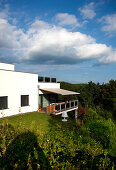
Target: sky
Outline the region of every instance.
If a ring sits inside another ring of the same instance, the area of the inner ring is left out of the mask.
[[[0,62],[10,63],[15,64],[16,71],[21,71],[28,72],[37,73],[41,76],[45,76],[56,77],[59,81],[63,81],[73,83],[87,83],[92,80],[95,83],[108,83],[112,79],[116,80],[116,0],[92,0],[94,1],[86,0],[0,0]]]

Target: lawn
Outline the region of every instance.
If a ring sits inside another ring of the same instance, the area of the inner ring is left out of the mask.
[[[49,122],[52,118],[51,119],[50,115],[42,113],[36,112],[32,112],[30,113],[22,114],[15,116],[8,117],[6,118],[0,119],[0,124],[4,121],[8,120],[9,124],[10,124],[16,127],[21,126],[25,127],[23,128],[29,128],[27,129],[34,128],[38,128],[38,127],[42,129],[43,131],[47,131],[49,126]]]
[[[9,121],[7,122],[14,127],[19,128],[17,127],[22,127],[26,129],[28,128],[30,130],[35,130],[40,129],[44,132],[48,132],[56,128],[57,127],[61,126],[63,130],[64,129],[71,129],[72,125],[76,123],[75,120],[76,119],[70,119],[70,115],[67,119],[69,120],[66,122],[62,122],[62,118],[61,115],[59,115],[55,117],[51,117],[49,114],[36,112],[30,112],[32,113],[27,113],[13,116],[4,118],[2,119],[0,119],[0,125],[3,122]]]

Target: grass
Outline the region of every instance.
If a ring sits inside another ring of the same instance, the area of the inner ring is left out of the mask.
[[[33,129],[37,130],[38,128],[42,130],[44,132],[50,131],[54,129],[59,126],[61,126],[63,130],[64,129],[68,129],[66,128],[70,129],[73,123],[74,125],[75,123],[75,119],[71,120],[73,119],[67,118],[69,120],[66,122],[62,122],[62,118],[61,115],[55,116],[57,117],[52,117],[48,114],[36,112],[30,112],[32,113],[27,113],[13,116],[5,118],[0,119],[0,124],[4,121],[8,121],[8,123],[12,125],[12,126],[17,128],[17,127],[21,126],[19,127],[27,128],[32,130]]]
[[[24,128],[28,128],[28,129],[32,128],[33,125],[33,128],[37,128],[38,127],[42,129],[43,131],[47,131],[49,128],[48,129],[49,125],[49,121],[52,121],[49,119],[53,119],[50,116],[50,115],[42,113],[36,112],[30,112],[32,113],[20,114],[22,115],[13,116],[1,119],[0,120],[0,125],[3,121],[8,120],[9,123],[15,127],[18,127],[20,125],[24,127]]]

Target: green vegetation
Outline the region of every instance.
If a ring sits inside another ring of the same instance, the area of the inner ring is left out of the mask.
[[[78,119],[79,120],[75,121],[73,112],[69,112],[68,122],[61,122],[61,116],[51,117],[47,114],[34,112],[33,113],[23,114],[6,118],[0,120],[0,168],[3,169],[97,169],[102,170],[112,169],[112,170],[116,169],[116,81],[112,80],[109,83],[100,85],[90,82],[87,84],[83,84],[75,85],[63,82],[61,84],[61,88],[76,91],[81,93],[78,95],[79,103],[78,115]],[[69,97],[65,97],[59,96],[60,100],[69,99]],[[75,96],[70,96],[70,99],[75,99]]]
[[[91,169],[104,169],[115,168],[116,164],[115,160],[116,158],[116,143],[115,138],[116,126],[111,119],[106,120],[100,117],[96,112],[94,116],[91,108],[90,110],[90,114],[87,114],[84,123],[82,127],[81,118],[76,122],[72,117],[73,112],[69,114],[68,122],[61,122],[61,116],[55,117],[50,117],[50,115],[37,113],[32,113],[24,114],[7,118],[0,120],[0,167],[3,169],[49,169]]]
[[[84,107],[92,108],[98,112],[99,112],[99,116],[100,115],[106,119],[110,118],[116,121],[116,80],[110,80],[109,83],[104,84],[100,85],[99,83],[96,84],[91,81],[86,84],[72,84],[64,82],[61,82],[61,88],[67,89],[68,90],[72,90],[81,94],[76,97],[79,99],[79,105],[83,106]],[[70,96],[71,99],[75,99],[75,96]],[[64,98],[60,96],[60,99],[62,99]],[[67,98],[68,100],[68,97]]]

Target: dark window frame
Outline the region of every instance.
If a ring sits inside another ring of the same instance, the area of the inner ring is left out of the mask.
[[[8,109],[8,96],[0,96],[0,110]]]
[[[28,106],[29,106],[29,95],[21,95],[21,107]]]

